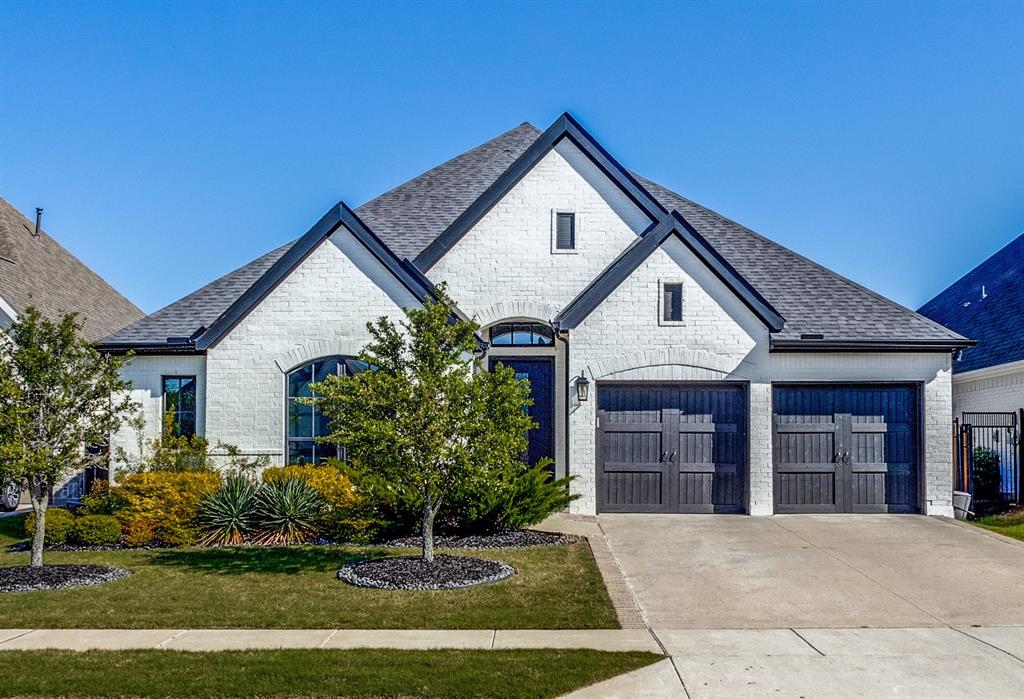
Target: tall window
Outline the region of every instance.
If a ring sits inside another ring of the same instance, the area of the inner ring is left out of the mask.
[[[683,283],[664,283],[662,287],[662,318],[663,322],[676,323],[681,323],[683,319]]]
[[[490,333],[490,341],[493,346],[553,346],[553,331],[549,326],[539,323],[519,322],[521,323],[502,323],[494,325]]]
[[[162,381],[163,405],[164,416],[170,414],[173,419],[172,428],[173,434],[191,436],[195,434],[196,428],[196,376],[163,376]]]
[[[562,212],[556,213],[556,248],[559,250],[574,250],[576,246],[576,221],[574,213]]]
[[[319,359],[290,371],[287,376],[287,402],[288,418],[287,441],[287,461],[288,465],[319,464],[323,459],[340,456],[337,445],[315,442],[316,438],[325,436],[330,433],[328,420],[315,405],[304,404],[298,399],[316,396],[309,386],[313,383],[323,382],[328,376],[359,373],[367,368],[364,362],[351,358],[335,356]]]

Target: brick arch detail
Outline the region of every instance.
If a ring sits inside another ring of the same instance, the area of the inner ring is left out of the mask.
[[[295,347],[274,359],[281,373],[286,373],[299,366],[322,357],[336,355],[357,356],[363,347],[351,340],[336,338],[312,341]]]
[[[527,318],[551,324],[553,318],[557,316],[559,309],[551,305],[532,301],[507,301],[492,305],[478,310],[474,317],[477,323],[482,327],[486,327],[500,321],[517,318]]]

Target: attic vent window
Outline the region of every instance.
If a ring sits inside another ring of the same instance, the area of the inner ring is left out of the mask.
[[[577,216],[575,212],[567,211],[553,211],[552,238],[552,252],[559,253],[574,253],[576,249]]]
[[[662,324],[683,324],[684,284],[679,281],[663,281],[661,284],[660,306],[661,304],[660,320]]]
[[[824,340],[824,335],[819,333],[801,333],[801,340]]]

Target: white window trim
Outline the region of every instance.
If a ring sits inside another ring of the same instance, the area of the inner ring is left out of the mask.
[[[670,278],[668,279],[659,279],[657,290],[658,294],[657,303],[657,310],[658,324],[661,326],[686,326],[687,296],[687,284],[685,279],[679,278]],[[681,320],[677,321],[666,320],[664,312],[664,286],[675,284],[681,285],[682,291],[682,296],[681,300],[682,312]]]
[[[550,244],[551,254],[566,255],[574,255],[579,253],[579,237],[581,226],[581,216],[577,211],[570,209],[556,208],[551,210],[551,223]],[[574,225],[574,247],[571,249],[562,249],[557,247],[557,222],[558,214],[573,214],[575,218]]]

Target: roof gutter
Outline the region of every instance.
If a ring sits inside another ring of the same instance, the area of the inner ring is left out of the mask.
[[[952,338],[944,340],[898,340],[894,341],[884,340],[826,340],[822,339],[806,340],[774,339],[770,338],[769,352],[863,352],[867,351],[884,352],[951,352],[956,350],[974,346],[977,342],[967,339],[957,340]]]

